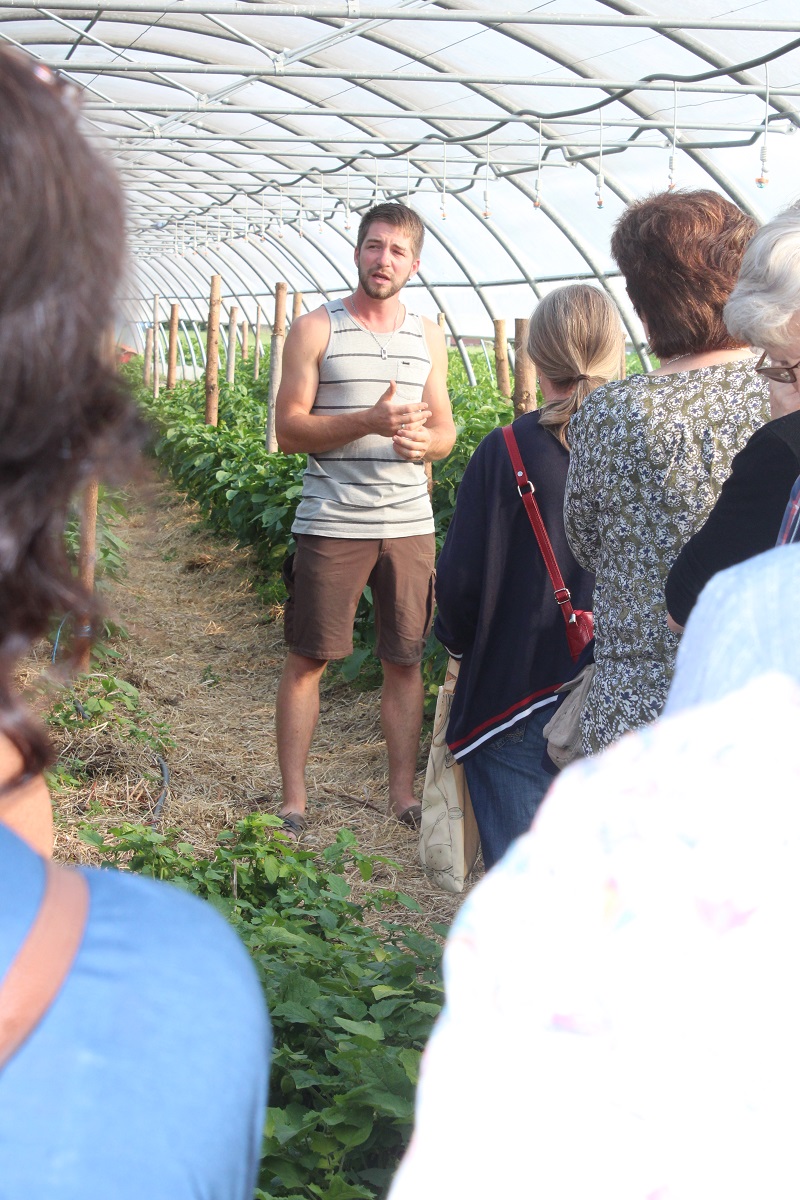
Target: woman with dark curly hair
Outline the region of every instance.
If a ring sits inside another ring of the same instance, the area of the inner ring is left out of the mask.
[[[51,755],[45,734],[15,694],[13,674],[20,656],[58,613],[92,614],[95,605],[73,574],[64,549],[65,510],[77,486],[129,461],[141,441],[142,423],[99,350],[100,336],[110,321],[124,262],[124,217],[120,186],[113,172],[80,134],[75,96],[52,73],[15,52],[0,49],[0,423],[0,1191],[5,1200],[84,1200],[165,1196],[178,1200],[212,1195],[223,1200],[248,1200],[253,1194],[264,1111],[269,1035],[259,986],[244,949],[221,917],[189,895],[128,873],[66,870],[39,856],[50,851],[49,802],[40,771]]]
[[[631,205],[617,223],[610,247],[661,367],[652,373],[601,387],[590,395],[570,424],[571,457],[565,499],[565,529],[578,562],[597,575],[594,600],[596,673],[581,717],[584,751],[592,754],[622,735],[655,719],[664,705],[679,639],[667,627],[663,584],[681,545],[704,523],[730,470],[733,457],[769,415],[767,385],[755,372],[750,348],[727,331],[722,314],[756,223],[723,197],[711,191],[678,191],[655,195]]]

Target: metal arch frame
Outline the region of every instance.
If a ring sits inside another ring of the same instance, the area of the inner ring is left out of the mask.
[[[383,37],[378,37],[370,36],[371,31],[364,29],[359,31],[359,35],[367,37],[370,40],[382,43],[382,44],[390,46],[390,48],[406,57],[409,57],[409,48],[403,45],[394,43],[392,39],[387,39]],[[561,61],[558,56],[551,47],[544,48],[544,44],[539,44],[536,39],[525,38],[523,39],[518,38],[515,40],[520,40],[529,45],[538,52],[542,53],[552,61]],[[734,188],[732,192],[733,185],[720,174],[716,179],[720,186],[727,190],[729,195],[732,195],[736,192]],[[592,83],[597,82],[597,87],[602,87],[603,85],[602,81],[596,80],[595,76],[589,76],[587,71],[586,76]],[[613,176],[608,176],[608,182],[610,190],[617,190]],[[575,67],[567,63],[561,63],[569,69],[578,73]],[[703,161],[698,164],[708,171],[709,164]],[[694,157],[699,160],[699,157],[696,152],[687,150],[686,153],[690,154]],[[373,90],[378,94],[383,95],[382,89],[372,88],[364,90]],[[620,199],[627,199],[630,197],[622,193],[624,189],[620,189]],[[584,165],[590,170],[592,165],[591,160],[587,160]],[[471,89],[483,95],[483,89],[478,87]],[[321,142],[317,142],[316,139],[307,139],[317,145],[321,148]],[[398,102],[392,97],[385,97],[391,102],[396,104]],[[445,64],[442,68],[443,73],[447,73],[448,68]],[[252,39],[244,39],[250,44],[257,44],[252,41]],[[508,34],[509,32],[501,27],[501,32]],[[497,104],[497,98],[492,96],[492,100]],[[302,93],[301,94],[307,101],[309,97]],[[270,53],[265,47],[261,47],[266,53]],[[272,161],[279,161],[273,156],[271,155]],[[220,154],[219,158],[224,161],[222,154]],[[440,0],[440,2],[446,3],[448,0]],[[421,169],[415,163],[416,169]],[[308,57],[308,55],[304,53],[303,57]],[[209,65],[209,70],[213,69],[213,67]],[[237,138],[232,138],[231,140],[240,140]],[[168,154],[168,151],[162,151],[163,153]],[[652,117],[652,113],[647,115],[650,115],[648,116]],[[509,34],[509,36],[514,36],[513,34]],[[293,89],[285,89],[288,90],[293,91]],[[308,14],[300,14],[304,16]],[[307,50],[311,48],[303,48]],[[498,106],[502,107],[502,103]],[[548,134],[550,134],[550,130],[548,130]],[[706,156],[702,156],[704,160]],[[602,276],[598,276],[598,278],[602,278]],[[235,41],[235,38],[230,39]],[[273,83],[278,82],[273,80]]]
[[[498,32],[522,45],[526,45],[584,78],[595,80],[598,90],[610,91],[609,82],[580,69],[581,64],[571,65],[560,60],[555,48],[531,35],[520,35],[501,27]],[[749,202],[727,176],[712,163],[702,151],[687,149],[682,150],[705,171],[729,197],[736,204],[751,215],[755,215]],[[629,95],[615,101],[646,119],[653,119],[653,112]],[[597,170],[597,159],[585,159],[579,164],[591,169]],[[440,3],[447,4],[454,0],[436,0]],[[609,0],[600,0],[602,4]]]
[[[739,196],[734,185],[731,185],[729,181],[725,179],[724,175],[714,173],[715,168],[705,160],[706,156],[697,154],[697,152],[685,151],[688,154],[695,159],[704,171],[719,184],[719,186],[746,208],[749,207],[745,198]],[[715,56],[711,48],[693,44],[687,44],[693,42],[693,39],[682,39],[679,34],[671,38],[674,40],[685,46],[690,52],[700,57],[706,57],[706,61],[719,61],[720,65],[725,65],[724,60],[718,59],[718,56]],[[629,11],[633,11],[635,6],[624,3],[616,3],[615,0],[601,0],[601,2],[606,4],[609,7],[617,9],[615,10],[625,9]],[[605,273],[593,264],[590,264],[587,258],[587,265],[591,265],[597,278],[602,282]],[[475,14],[464,10],[460,10],[460,14],[463,14],[463,19],[471,21],[475,20]],[[299,262],[293,251],[285,250],[285,251],[290,261],[294,263]],[[244,259],[248,266],[258,277],[263,278],[258,270],[246,259]],[[604,86],[603,81],[598,80],[596,77],[591,77],[592,81],[598,88],[602,88]],[[382,15],[385,21],[390,21],[393,15],[392,11]],[[522,14],[507,14],[507,19],[513,24],[514,22],[514,18]],[[370,30],[358,30],[360,36],[364,36],[369,38]],[[407,56],[409,55],[409,51],[407,47],[402,47],[401,53]],[[547,51],[547,56],[553,61],[559,61],[555,56]],[[627,102],[627,106],[631,108],[634,111],[638,111],[636,105]],[[451,255],[458,266],[463,270],[463,268],[459,262],[457,257]],[[302,12],[298,13],[295,9],[295,15],[305,16],[311,14]],[[534,44],[531,48],[536,49],[542,52],[541,47]],[[509,31],[502,28],[499,24],[497,27],[504,33],[508,33]],[[575,248],[581,252],[577,244],[570,238]],[[391,103],[395,104],[398,102],[392,97],[390,97]],[[169,80],[170,86],[180,86]],[[413,110],[409,110],[409,116],[415,116]],[[493,102],[497,103],[497,97],[492,97]],[[312,141],[313,139],[308,138],[306,134],[305,140]],[[449,247],[445,246],[443,247],[450,253]],[[523,272],[523,279],[528,273],[523,271]],[[569,234],[563,229],[562,230],[569,238]],[[574,70],[574,68],[570,64],[569,69]],[[385,142],[386,138],[381,138],[381,141]],[[462,197],[455,197],[462,201],[463,203]],[[492,21],[492,28],[496,24]],[[496,235],[496,230],[493,229],[493,233]],[[76,30],[75,33],[80,33],[81,31]],[[730,191],[732,186],[734,186],[734,190]],[[591,20],[586,22],[591,25]],[[442,0],[446,4],[448,0]],[[525,187],[519,190],[525,191]],[[232,140],[239,140],[236,138],[232,138]],[[611,183],[609,180],[609,187],[611,187]],[[235,250],[235,246],[230,248]],[[132,111],[131,116],[135,115]],[[797,123],[797,119],[795,118],[795,123]],[[252,291],[250,291],[250,295],[252,296]],[[515,186],[519,186],[515,182]],[[457,6],[453,5],[454,9]],[[481,297],[482,301],[483,303],[483,297]],[[418,17],[419,13],[416,14]],[[547,215],[550,216],[549,212]],[[370,38],[369,40],[374,40]]]
[[[463,274],[473,283],[477,290],[481,300],[489,316],[493,316],[491,308],[477,283],[473,280],[471,275],[458,255],[453,252],[448,242],[445,247]],[[367,36],[369,40],[374,41],[386,46],[395,52],[405,57],[410,57],[409,50],[405,45],[395,43],[393,39],[369,36],[368,31],[364,30],[359,36]],[[574,248],[578,253],[583,255],[587,265],[591,268],[600,282],[602,282],[603,276],[602,270],[598,272],[598,268],[595,262],[584,254],[579,243],[571,239]],[[291,94],[299,94],[300,98],[308,101],[309,97],[299,89],[287,87],[285,82],[277,80],[269,81],[281,90],[287,91]],[[394,97],[388,96],[381,89],[374,87],[362,89],[368,91],[373,91],[396,106],[400,107],[399,102]],[[607,176],[610,190],[618,190],[612,175]],[[626,193],[624,189],[619,188],[618,193],[621,199],[627,200],[631,197]],[[322,142],[312,138],[306,138],[306,140],[319,147],[324,148]],[[448,64],[444,63],[441,66],[441,74],[446,75],[449,69]],[[478,94],[484,94],[482,88],[478,87],[470,87],[470,90],[474,91]],[[365,131],[375,136],[375,130],[370,130],[365,121],[363,123]],[[431,174],[433,173],[416,166],[421,174]],[[504,107],[498,101],[496,97],[491,97],[492,101],[498,104],[498,107]],[[274,123],[281,127],[284,122],[275,120]],[[424,122],[431,125],[436,129],[436,123],[432,122]],[[530,283],[527,272],[523,272],[523,278],[527,278]],[[271,156],[272,161],[281,161],[275,156]],[[349,122],[354,124],[358,127],[363,122]],[[233,137],[230,139],[234,141],[239,141],[239,138]],[[409,109],[408,111],[413,117],[414,113],[413,110]],[[358,172],[366,177],[366,171]],[[440,239],[443,245],[445,245],[445,239]],[[554,55],[544,55],[552,59]],[[569,237],[565,229],[561,230]],[[208,174],[214,174],[210,170]],[[169,153],[167,150],[162,153]],[[515,185],[517,181],[512,181]],[[446,131],[444,136],[447,136]]]

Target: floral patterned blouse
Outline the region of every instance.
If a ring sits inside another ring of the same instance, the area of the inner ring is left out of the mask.
[[[626,732],[653,721],[663,708],[672,675],[678,639],[666,626],[665,579],[683,543],[704,523],[730,470],[733,457],[769,416],[768,385],[754,373],[752,358],[663,376],[642,375],[609,384],[592,392],[569,424],[571,452],[565,499],[565,529],[577,561],[597,574],[594,601],[597,669],[582,716],[583,751],[594,753]]]

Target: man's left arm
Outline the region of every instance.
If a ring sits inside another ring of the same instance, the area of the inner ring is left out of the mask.
[[[455,442],[456,432],[447,387],[448,356],[443,332],[435,323],[423,317],[424,332],[432,363],[431,369],[422,394],[423,405],[431,411],[426,421],[407,426],[392,437],[394,448],[400,457],[412,462],[441,460],[449,454]]]

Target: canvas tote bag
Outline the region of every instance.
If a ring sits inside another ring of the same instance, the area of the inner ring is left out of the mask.
[[[419,847],[420,861],[428,877],[443,890],[454,893],[462,892],[466,880],[476,861],[479,845],[479,836],[463,767],[453,757],[445,740],[460,661],[450,657],[444,684],[439,688],[430,750],[423,793]]]

